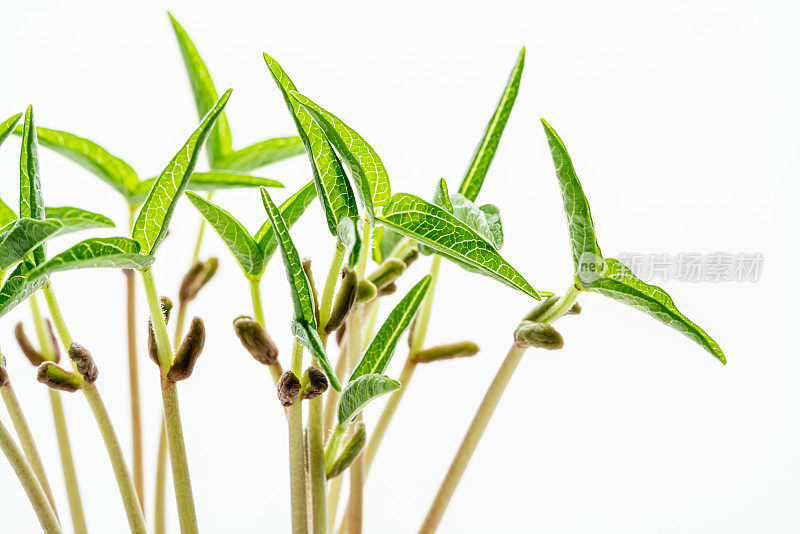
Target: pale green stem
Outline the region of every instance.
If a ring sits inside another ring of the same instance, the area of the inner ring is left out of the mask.
[[[346,250],[345,246],[337,239],[335,251],[333,259],[331,263],[322,295],[320,306],[319,329],[319,333],[324,342],[327,338],[325,327],[330,319],[331,310],[334,292],[340,273]]]
[[[328,498],[328,524],[332,527],[335,523],[340,494],[344,476],[343,474],[336,477],[330,482]]]
[[[30,501],[42,527],[43,531],[49,534],[58,534],[62,532],[57,519],[35,475],[4,425],[0,421],[0,447],[14,470]]]
[[[138,534],[146,532],[142,511],[134,485],[126,464],[122,450],[105,407],[94,384],[84,382],[81,376],[81,389],[94,415],[110,458],[112,466],[126,512],[131,531]],[[49,281],[42,287],[55,328],[65,352],[69,349],[72,339]],[[73,371],[80,377],[74,362],[71,362]]]
[[[200,225],[199,225],[197,237],[192,260],[192,264],[198,260],[205,229],[206,222],[205,218],[201,218]],[[214,192],[210,191],[207,196],[207,200],[211,200]]]
[[[340,532],[346,531],[350,534],[360,534],[362,529],[363,500],[364,464],[364,455],[362,452],[349,467],[349,496],[346,511]],[[354,368],[360,356],[363,343],[361,336],[361,321],[363,310],[356,310],[349,315],[347,327],[348,337],[347,349],[348,365]],[[361,420],[361,414],[359,414],[355,421]]]
[[[181,423],[176,384],[166,378],[173,361],[173,355],[153,276],[149,268],[140,270],[147,298],[156,339],[159,363],[161,370],[161,378],[162,400],[167,439],[180,525],[182,534],[195,534],[198,529],[187,458]]]
[[[251,297],[253,308],[254,318],[262,327],[266,328],[265,320],[260,290],[260,279],[251,279],[249,281]],[[276,364],[268,366],[274,383],[277,384],[282,374],[282,366],[277,362]]]
[[[57,519],[58,516],[56,507],[42,461],[36,446],[33,436],[11,384],[10,382],[6,386],[0,387],[0,393],[6,406],[26,459],[32,469],[44,492]]]
[[[314,534],[327,534],[328,530],[327,515],[327,483],[325,463],[322,417],[323,406],[322,404],[323,398],[321,395],[309,401],[308,434],[309,460],[309,476],[312,504],[312,525]]]
[[[308,530],[307,502],[305,467],[305,451],[302,420],[302,401],[298,400],[287,409],[289,434],[290,486],[291,502],[291,521],[293,534],[306,534]],[[296,338],[294,342],[291,370],[296,376],[301,376],[303,348]]]

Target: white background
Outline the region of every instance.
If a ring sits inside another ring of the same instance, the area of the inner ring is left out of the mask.
[[[230,3],[183,2],[125,8],[116,3],[17,2],[0,7],[1,116],[5,118],[34,103],[38,125],[64,129],[92,138],[131,163],[144,179],[159,172],[198,123],[186,76],[165,10],[172,9],[198,46],[221,90],[235,87],[227,111],[237,148],[268,137],[294,134],[293,124],[260,56],[265,50],[279,60],[301,90],[358,129],[378,151],[391,175],[393,189],[429,197],[439,176],[456,189],[522,44],[528,48],[521,92],[479,200],[502,208],[506,239],[503,255],[537,287],[562,292],[571,281],[570,253],[561,201],[539,117],[547,117],[568,145],[592,208],[604,253],[761,252],[766,259],[760,283],[664,283],[682,310],[716,337],[730,359],[726,368],[683,336],[638,312],[596,295],[583,296],[584,314],[557,324],[567,343],[561,352],[526,354],[444,518],[440,532],[657,533],[799,532],[800,528],[800,392],[797,355],[797,207],[800,130],[797,15],[791,2],[484,2],[478,5],[404,2],[393,8],[372,3],[313,6],[283,2]],[[286,428],[267,372],[244,352],[234,337],[230,320],[251,310],[245,281],[220,240],[210,233],[202,253],[222,258],[220,273],[191,310],[205,318],[209,341],[193,377],[179,388],[199,522],[204,532],[289,532]],[[516,322],[534,303],[523,294],[444,263],[428,344],[471,338],[483,348],[476,358],[419,368],[393,423],[367,483],[365,532],[408,533],[417,529],[478,403],[508,348]],[[58,274],[53,281],[75,338],[93,351],[101,372],[98,384],[127,452],[130,443],[123,308],[123,275],[110,270]],[[123,533],[128,528],[105,450],[84,398],[64,394],[90,531]],[[47,395],[13,341],[11,330],[19,319],[32,329],[25,305],[1,319],[0,337],[12,379],[44,457],[63,519],[68,514]],[[42,148],[41,163],[47,204],[91,208],[114,217],[124,234],[125,205],[116,192],[79,167]],[[174,296],[192,250],[199,214],[182,200],[154,271],[160,291]],[[0,461],[0,531],[38,532],[38,524],[6,461]],[[271,262],[263,286],[270,329],[288,357],[290,305],[282,264]],[[322,279],[334,247],[316,204],[292,233]],[[149,515],[160,406],[156,370],[142,357]],[[236,191],[214,197],[254,231],[266,218],[256,191]],[[288,184],[274,196],[280,200],[310,179],[307,159],[302,156],[260,171]],[[18,138],[10,138],[0,150],[1,196],[13,206],[17,193]],[[428,258],[403,280],[401,292],[425,273]],[[403,340],[389,371],[396,377],[406,355]],[[146,305],[139,291],[139,325],[145,326]],[[379,402],[364,414],[373,423],[382,407]],[[54,252],[85,235],[53,243]]]

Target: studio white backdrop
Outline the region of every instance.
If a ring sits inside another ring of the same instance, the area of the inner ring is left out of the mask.
[[[235,88],[226,110],[238,148],[267,137],[295,134],[293,124],[260,56],[264,50],[280,61],[302,91],[344,119],[375,146],[390,173],[393,189],[430,197],[438,177],[457,187],[521,46],[528,50],[520,94],[479,199],[501,207],[506,237],[503,255],[537,287],[562,292],[571,282],[570,250],[559,191],[539,117],[548,118],[569,148],[593,210],[599,241],[606,254],[761,254],[758,281],[663,281],[682,311],[705,327],[728,354],[725,367],[686,338],[633,309],[592,294],[582,298],[583,314],[558,322],[566,347],[558,352],[529,351],[509,386],[441,525],[441,532],[654,533],[799,532],[800,528],[800,395],[797,338],[797,203],[800,154],[797,5],[777,1],[381,3],[177,2],[166,3],[14,2],[0,6],[0,117],[13,115],[33,103],[38,124],[88,136],[131,163],[143,178],[159,173],[198,122],[167,8],[182,22],[206,60],[219,90]],[[268,375],[237,343],[230,321],[251,309],[246,284],[217,235],[209,234],[201,253],[221,258],[221,271],[192,308],[208,325],[205,351],[192,378],[180,386],[180,399],[199,520],[203,532],[289,532],[287,430]],[[419,368],[367,481],[365,532],[408,533],[417,529],[475,410],[511,342],[516,321],[535,303],[521,294],[445,262],[437,292],[428,345],[470,338],[482,348],[475,358]],[[122,274],[113,270],[56,274],[53,281],[76,340],[90,348],[100,366],[99,386],[126,451],[130,449]],[[124,532],[128,528],[106,453],[86,403],[78,394],[64,396],[90,532]],[[68,512],[46,392],[13,342],[13,324],[31,319],[25,305],[0,320],[0,339],[10,374],[38,443],[64,519]],[[86,171],[43,148],[41,162],[46,203],[90,208],[113,217],[119,226],[103,235],[125,234],[126,208],[117,194]],[[200,216],[183,199],[154,269],[161,292],[174,296],[190,257]],[[6,460],[0,461],[0,532],[39,532],[36,519]],[[291,306],[281,261],[270,262],[263,289],[270,331],[289,356]],[[160,408],[156,370],[142,357],[148,513],[149,519]],[[322,279],[334,248],[316,204],[291,233]],[[255,229],[266,219],[258,193],[252,190],[219,192],[214,199]],[[18,138],[11,138],[0,148],[0,196],[12,205],[18,193]],[[281,199],[311,178],[307,160],[301,156],[259,171],[288,185],[274,197]],[[404,277],[401,293],[427,271],[427,257]],[[402,342],[388,373],[397,376],[406,354]],[[380,402],[364,412],[369,426],[381,411]],[[139,291],[139,325],[146,325],[146,305]],[[51,244],[58,251],[84,235]],[[177,533],[177,518],[170,505],[170,530]]]

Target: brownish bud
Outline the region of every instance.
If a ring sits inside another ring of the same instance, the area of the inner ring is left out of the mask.
[[[404,254],[399,258],[405,263],[406,269],[419,258],[420,254],[418,248],[415,246],[406,250]]]
[[[277,396],[283,407],[288,407],[294,404],[299,399],[301,388],[300,380],[290,371],[286,371],[281,376],[277,384]]]
[[[320,316],[318,295],[317,293],[311,268],[311,260],[308,258],[304,258],[300,261],[305,274],[309,282],[310,288],[313,296],[314,304],[315,318]]]
[[[23,322],[19,322],[15,325],[14,333],[16,340],[23,354],[33,366],[37,366],[46,361],[42,355],[34,346],[24,331]]]
[[[563,337],[548,323],[539,323],[525,320],[520,323],[515,332],[515,343],[520,347],[529,347],[540,348],[548,350],[557,350],[563,348]]]
[[[160,365],[158,355],[157,342],[151,318],[148,321],[148,352],[152,361],[158,365]],[[165,324],[169,321],[171,309],[172,309],[172,302],[168,297],[162,296],[160,299],[160,304],[162,312],[164,316]]]
[[[356,293],[356,304],[363,304],[368,302],[372,300],[376,297],[378,291],[376,286],[368,280],[359,280],[357,284]]]
[[[385,287],[393,283],[398,277],[402,275],[406,268],[406,264],[402,259],[396,258],[390,258],[386,260],[371,274],[366,278],[375,285],[378,290],[381,290]]]
[[[0,365],[0,387],[4,387],[5,386],[9,383],[8,374],[6,369],[4,365]]]
[[[333,305],[329,321],[325,326],[325,331],[329,333],[339,328],[345,320],[353,306],[355,302],[356,298],[357,277],[355,272],[350,269],[346,268],[342,270],[342,280]]]
[[[352,434],[343,445],[341,451],[336,457],[326,471],[326,479],[332,479],[340,475],[357,459],[363,448],[366,442],[366,427],[363,421],[358,421]]]
[[[61,368],[53,362],[44,362],[38,367],[37,376],[37,380],[42,383],[53,389],[62,391],[73,392],[80,388],[80,381],[76,375]]]
[[[90,353],[85,347],[77,343],[72,343],[68,350],[68,356],[74,363],[77,370],[88,384],[94,383],[98,376],[98,370]]]
[[[306,371],[301,381],[301,394],[304,399],[313,399],[319,396],[327,390],[329,384],[326,376],[321,370],[311,365]]]
[[[395,283],[391,283],[389,284],[384,286],[378,290],[378,296],[380,297],[390,295],[396,292],[397,291],[397,287]]]
[[[203,262],[197,261],[189,268],[182,281],[179,292],[179,302],[185,303],[194,299],[198,293],[210,280],[214,275],[218,266],[218,259],[213,257]]]
[[[236,333],[242,344],[256,360],[265,365],[275,365],[278,361],[278,349],[264,327],[251,317],[245,316],[241,316],[234,320],[233,325]]]
[[[342,345],[342,341],[346,332],[347,322],[344,322],[336,331],[336,338],[337,346],[341,346]]]
[[[191,375],[195,364],[203,349],[205,338],[205,332],[203,320],[198,317],[194,317],[187,333],[177,351],[173,363],[168,372],[167,379],[173,382],[184,380]]]
[[[577,315],[581,313],[582,309],[582,308],[579,303],[575,302],[572,307],[568,310],[567,315]]]
[[[440,345],[423,350],[413,355],[413,360],[419,363],[427,363],[435,361],[473,356],[479,352],[478,346],[474,343],[466,341],[456,343]]]

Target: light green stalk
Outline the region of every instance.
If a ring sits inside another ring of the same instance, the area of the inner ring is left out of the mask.
[[[266,328],[265,320],[260,290],[260,279],[255,280],[250,280],[250,286],[251,298],[255,319],[262,327]],[[280,379],[282,372],[282,367],[278,364],[268,366],[275,385]]]
[[[299,399],[287,409],[289,433],[290,484],[291,502],[291,521],[293,534],[307,534],[308,530],[307,504],[305,466],[305,451],[302,421],[302,401]],[[294,342],[291,370],[296,376],[300,376],[302,365],[303,347],[296,338]]]

